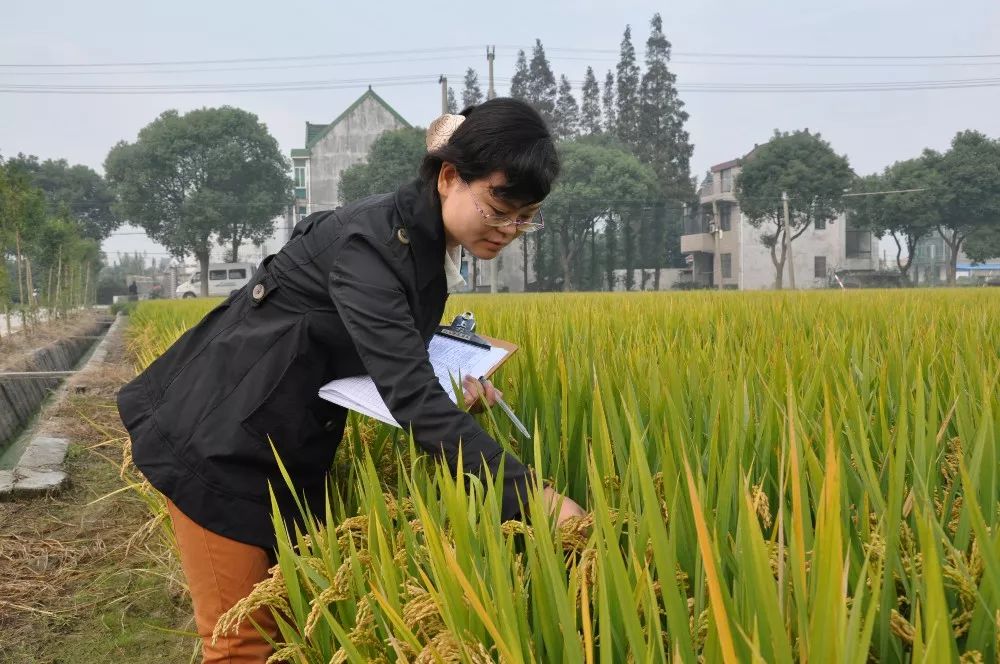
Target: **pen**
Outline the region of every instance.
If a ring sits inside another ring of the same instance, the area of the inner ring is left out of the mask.
[[[521,434],[530,439],[531,435],[525,426],[516,415],[509,405],[499,396],[497,396],[497,403],[519,431]],[[478,380],[485,387],[489,384],[488,380],[481,376]]]

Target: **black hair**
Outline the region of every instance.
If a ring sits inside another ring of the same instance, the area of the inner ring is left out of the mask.
[[[493,188],[493,194],[502,200],[521,205],[528,205],[542,201],[548,195],[560,169],[559,160],[551,133],[539,113],[527,103],[511,98],[495,98],[478,105],[468,107],[460,113],[467,118],[454,132],[446,144],[428,153],[424,158],[420,168],[420,178],[429,189],[436,193],[436,184],[442,164],[447,161],[455,166],[460,176],[467,182],[486,177],[497,171],[504,172],[507,181],[505,185]]]

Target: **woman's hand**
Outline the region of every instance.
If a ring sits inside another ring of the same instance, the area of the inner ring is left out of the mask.
[[[463,387],[465,403],[469,408],[469,413],[476,414],[483,412],[485,404],[491,407],[495,405],[499,399],[503,397],[503,392],[495,388],[491,382],[487,380],[481,381],[470,375],[466,375],[463,381]]]
[[[556,514],[557,525],[561,525],[566,520],[573,517],[585,517],[587,514],[580,505],[568,497],[558,493],[549,486],[546,486],[543,493],[543,500],[549,513]]]

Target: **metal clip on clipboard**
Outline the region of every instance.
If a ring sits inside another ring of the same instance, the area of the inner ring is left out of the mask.
[[[448,337],[487,349],[491,349],[491,344],[485,339],[474,333],[476,322],[472,311],[467,311],[455,317],[450,326],[438,326],[438,333]]]

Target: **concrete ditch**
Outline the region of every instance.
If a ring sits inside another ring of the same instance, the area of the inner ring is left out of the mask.
[[[47,400],[55,391],[57,403],[65,396],[65,387],[60,388],[63,378],[47,376],[7,378],[0,377],[0,499],[26,494],[53,492],[62,487],[67,480],[62,465],[69,443],[66,439],[45,435],[32,436],[29,428]],[[70,372],[93,350],[81,371],[93,364],[103,362],[108,333],[120,324],[121,316],[117,319],[99,320],[76,335],[52,343],[35,351],[20,372]]]

